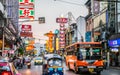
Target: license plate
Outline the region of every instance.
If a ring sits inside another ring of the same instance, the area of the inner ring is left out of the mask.
[[[58,68],[58,66],[53,66],[53,68]]]
[[[89,68],[89,71],[92,72],[95,70],[93,68]]]
[[[96,66],[86,66],[89,68],[96,68]]]

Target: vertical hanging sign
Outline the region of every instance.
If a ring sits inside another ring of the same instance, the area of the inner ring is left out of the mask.
[[[32,8],[19,8],[19,18],[23,18],[21,19],[25,18],[23,19],[30,18],[34,18],[34,9]]]
[[[20,6],[27,5],[29,6],[30,5],[34,6],[34,0],[19,0],[19,4]]]
[[[19,18],[22,19],[34,19],[34,0],[19,0]]]
[[[68,22],[68,18],[56,18],[56,22],[59,23],[60,23],[60,37],[59,44],[61,49],[63,49],[65,46],[65,22],[66,24]]]

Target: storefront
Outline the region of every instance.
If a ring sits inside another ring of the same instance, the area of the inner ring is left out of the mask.
[[[111,59],[110,63],[111,61],[110,65],[113,66],[118,66],[118,61],[119,61],[118,57],[120,53],[120,38],[116,38],[118,39],[110,40],[109,39],[108,43],[110,54],[110,61]]]

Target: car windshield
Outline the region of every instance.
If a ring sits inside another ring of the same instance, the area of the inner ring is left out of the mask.
[[[42,60],[42,58],[40,57],[36,57],[35,60]]]
[[[59,59],[50,59],[48,62],[49,66],[62,66],[62,61]]]

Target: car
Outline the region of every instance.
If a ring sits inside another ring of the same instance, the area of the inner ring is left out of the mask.
[[[34,61],[34,65],[42,65],[43,63],[43,58],[41,57],[35,57]]]
[[[12,62],[7,62],[9,61],[3,59],[1,60],[0,61],[0,75],[21,75],[15,68]]]

